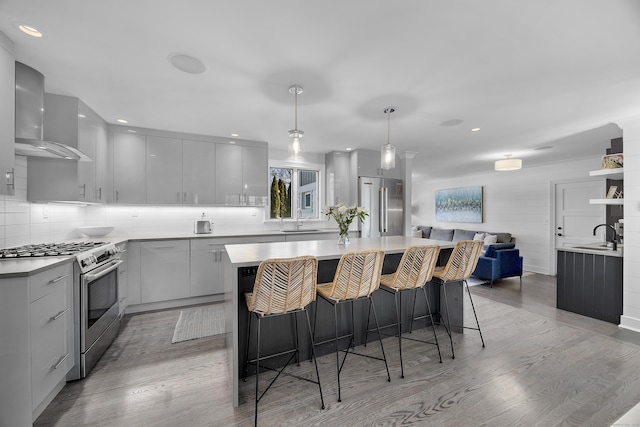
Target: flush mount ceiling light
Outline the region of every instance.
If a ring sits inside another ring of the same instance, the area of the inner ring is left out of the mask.
[[[522,168],[522,159],[517,159],[511,158],[512,154],[507,154],[509,155],[505,155],[505,159],[495,161],[495,171],[509,171],[518,170]]]
[[[169,55],[168,59],[173,66],[182,71],[191,74],[199,74],[203,73],[206,69],[205,65],[199,60],[191,56],[184,54],[177,53]]]
[[[123,124],[127,124],[129,122],[126,119],[118,118],[115,120],[119,123]]]
[[[39,30],[34,27],[22,24],[17,27],[21,30],[21,31],[33,37],[40,38],[44,35],[39,31]]]
[[[303,93],[303,87],[296,85],[294,85],[289,88],[289,92],[295,95],[295,116],[294,129],[289,131],[289,155],[294,158],[302,158],[302,144],[301,139],[304,135],[304,132],[298,129],[297,128],[297,99],[298,95]]]
[[[395,146],[390,143],[390,116],[396,109],[392,107],[387,107],[384,111],[388,118],[388,134],[387,143],[381,147],[381,168],[386,170],[395,168]]]

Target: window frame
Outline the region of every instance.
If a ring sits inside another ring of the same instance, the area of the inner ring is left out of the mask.
[[[267,209],[265,212],[265,222],[294,222],[300,219],[307,221],[318,221],[323,220],[322,213],[322,207],[325,206],[325,198],[323,181],[325,172],[325,165],[316,163],[298,162],[275,160],[269,160],[267,179],[269,184],[269,193]],[[298,179],[298,171],[303,170],[316,171],[318,174],[317,188],[318,196],[318,218],[308,218],[303,215],[298,219],[298,210],[300,203],[299,198],[292,196],[291,217],[287,218],[271,218],[271,195],[270,191],[271,185],[271,168],[293,169],[292,184],[292,195],[297,193],[299,184]]]

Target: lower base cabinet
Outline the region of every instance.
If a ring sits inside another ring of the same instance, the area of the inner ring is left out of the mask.
[[[622,300],[623,292],[623,257],[558,250],[557,255],[557,308],[616,324],[619,324],[623,306]]]
[[[163,301],[186,298],[190,296],[189,240],[161,240],[141,243],[141,303],[147,303]]]
[[[24,277],[9,278],[0,280],[0,328],[2,332],[2,344],[0,348],[0,419],[0,426],[30,426],[62,388],[66,382],[66,375],[74,365],[73,316],[73,292],[72,263],[68,262],[33,275]]]

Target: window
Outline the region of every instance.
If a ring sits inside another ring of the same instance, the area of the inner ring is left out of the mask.
[[[285,219],[289,218],[296,219],[318,219],[320,202],[319,191],[319,171],[303,169],[270,167],[270,219]]]

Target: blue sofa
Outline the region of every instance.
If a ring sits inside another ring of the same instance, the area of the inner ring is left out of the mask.
[[[474,269],[473,276],[490,281],[491,286],[493,286],[493,282],[503,278],[520,276],[520,286],[522,283],[523,257],[519,255],[519,250],[515,248],[515,243],[498,243],[500,244],[489,245],[486,250],[484,255],[480,256],[475,271]]]

